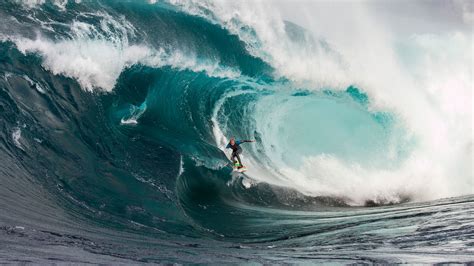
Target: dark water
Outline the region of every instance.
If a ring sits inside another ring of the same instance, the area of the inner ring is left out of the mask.
[[[315,93],[292,85],[287,79],[274,77],[272,66],[248,52],[243,42],[220,26],[199,17],[191,16],[168,5],[126,1],[103,1],[83,3],[68,3],[64,10],[51,3],[32,7],[8,1],[0,3],[0,112],[1,116],[0,169],[0,261],[7,263],[25,262],[46,263],[67,262],[112,264],[117,263],[161,262],[194,263],[226,262],[230,263],[389,262],[431,263],[442,262],[472,262],[474,258],[474,196],[466,196],[423,202],[413,201],[415,195],[400,193],[394,199],[364,198],[362,204],[355,204],[350,195],[308,194],[275,182],[256,181],[256,172],[243,175],[233,173],[219,144],[219,137],[233,135],[257,140],[256,146],[245,146],[247,161],[271,170],[277,163],[270,160],[273,155],[261,143],[272,141],[259,126],[263,115],[260,107],[271,101],[275,110],[280,105],[306,107],[317,102],[317,109],[306,109],[305,114],[335,113],[333,120],[364,122],[368,131],[355,132],[350,122],[338,130],[354,133],[348,144],[352,153],[344,153],[344,149],[323,141],[310,151],[300,143],[290,143],[296,151],[284,151],[290,164],[297,164],[299,157],[311,152],[334,153],[352,159],[363,150],[366,157],[357,160],[372,160],[379,157],[378,149],[386,144],[389,134],[403,134],[405,129],[395,132],[396,117],[392,113],[368,111],[368,96],[352,85],[343,91],[332,91],[328,88]],[[303,117],[295,117],[279,133],[289,135],[296,134],[294,129]],[[402,160],[411,150],[402,144],[397,154]],[[94,58],[114,59],[102,65],[94,64]],[[109,58],[104,48],[119,51]],[[177,49],[185,59],[171,56]],[[145,46],[155,50],[141,55]],[[89,61],[77,60],[84,53]],[[412,144],[417,141],[409,138],[405,143]],[[316,139],[328,137],[321,133]]]

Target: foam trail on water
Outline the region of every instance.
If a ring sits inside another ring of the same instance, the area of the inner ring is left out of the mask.
[[[130,114],[127,116],[122,118],[120,123],[126,125],[134,125],[138,124],[138,119],[145,113],[147,106],[146,101],[139,106],[138,107],[133,105],[131,106],[130,107]]]
[[[14,0],[15,2],[19,3],[28,8],[36,8],[46,3],[51,3],[58,7],[60,10],[64,11],[66,8],[66,6],[69,1],[67,0]],[[81,0],[75,0],[71,2],[80,3],[81,3]]]
[[[12,138],[14,143],[16,147],[22,150],[24,150],[24,149],[20,141],[21,137],[21,129],[22,128],[18,127],[12,132]]]

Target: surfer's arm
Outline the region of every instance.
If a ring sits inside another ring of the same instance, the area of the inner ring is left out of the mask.
[[[240,140],[236,141],[236,144],[239,145],[243,143],[250,142],[255,142],[255,140]]]

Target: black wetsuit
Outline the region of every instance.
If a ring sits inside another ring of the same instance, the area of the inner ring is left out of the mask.
[[[235,163],[235,159],[236,157],[239,163],[241,167],[242,166],[243,166],[239,155],[242,153],[242,149],[239,145],[245,142],[252,142],[248,140],[239,140],[234,142],[236,143],[233,145],[230,144],[230,143],[225,147],[227,148],[231,148],[233,151],[231,156],[231,160]]]

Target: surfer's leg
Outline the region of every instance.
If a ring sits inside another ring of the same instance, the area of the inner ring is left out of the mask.
[[[231,159],[231,160],[235,165],[236,161],[235,159],[237,156],[236,152],[232,152]]]
[[[243,165],[242,163],[239,155],[243,152],[241,151],[243,150],[239,149],[235,152],[235,155],[233,156],[237,157],[238,161],[240,165],[241,168]]]

